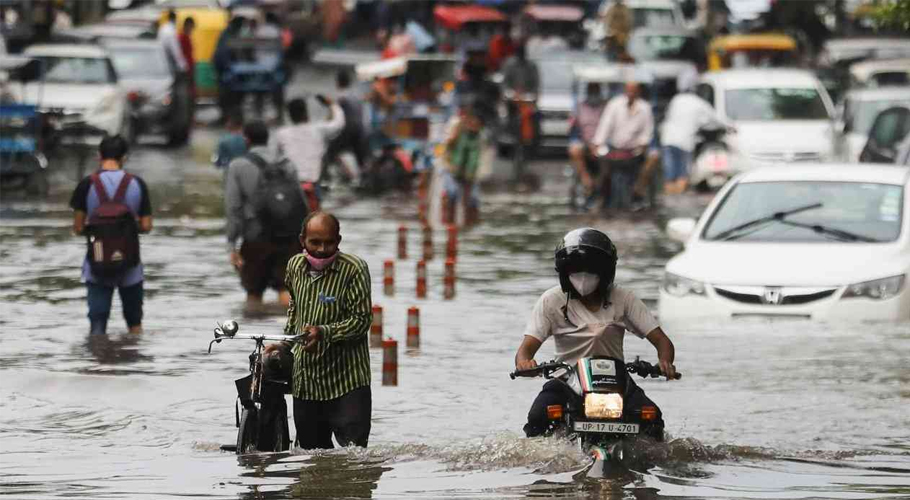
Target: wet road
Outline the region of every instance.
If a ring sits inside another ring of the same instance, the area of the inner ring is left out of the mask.
[[[308,454],[301,451],[239,458],[218,448],[235,440],[233,379],[244,376],[251,343],[225,342],[205,354],[215,320],[242,316],[243,293],[224,253],[220,174],[207,163],[218,132],[202,129],[187,148],[174,151],[148,144],[134,150],[127,167],[145,178],[152,189],[156,229],[141,242],[147,274],[145,334],[130,337],[116,311],[108,339],[88,339],[84,288],[77,279],[85,243],[70,234],[69,192],[75,184],[62,165],[51,197],[38,203],[5,194],[0,209],[0,492],[10,498],[404,498],[664,498],[910,498],[910,325],[836,324],[748,321],[664,325],[677,347],[677,367],[686,373],[681,382],[643,381],[641,385],[663,409],[672,442],[655,452],[656,466],[612,480],[593,481],[574,477],[587,461],[577,450],[557,439],[524,440],[519,433],[540,380],[510,381],[507,375],[526,320],[539,293],[556,283],[551,254],[556,240],[570,228],[591,224],[608,232],[618,244],[621,259],[617,279],[654,306],[664,262],[680,248],[659,231],[662,218],[677,212],[697,213],[707,200],[684,197],[656,216],[604,220],[568,211],[560,161],[535,164],[544,181],[542,191],[527,194],[489,193],[484,197],[483,222],[460,237],[456,299],[442,300],[444,230],[435,228],[436,258],[429,265],[429,298],[414,299],[414,259],[396,262],[396,294],[382,295],[382,261],[394,257],[397,225],[411,227],[410,257],[420,252],[415,201],[403,198],[363,199],[341,189],[331,194],[327,205],[342,219],[345,250],[364,257],[373,272],[373,301],[385,307],[385,332],[404,343],[407,307],[421,307],[422,349],[400,354],[399,387],[381,387],[381,356],[373,354],[374,421],[370,448]],[[282,316],[240,319],[243,332],[279,331]],[[651,344],[629,336],[625,354],[654,360]],[[546,343],[537,359],[549,359],[553,347]]]

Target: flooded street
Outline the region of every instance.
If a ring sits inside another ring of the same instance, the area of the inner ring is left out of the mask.
[[[107,338],[89,340],[84,289],[77,270],[85,251],[83,239],[71,236],[68,198],[76,180],[62,167],[50,198],[39,202],[8,194],[0,205],[0,455],[0,495],[9,498],[528,498],[910,498],[910,325],[757,320],[663,325],[676,346],[681,381],[646,380],[639,384],[662,409],[671,441],[655,451],[655,466],[606,481],[577,477],[588,461],[576,448],[556,438],[525,440],[520,428],[542,381],[508,379],[525,324],[538,295],[557,283],[552,261],[554,244],[567,230],[588,224],[606,231],[617,244],[620,256],[617,281],[637,292],[654,311],[665,262],[681,248],[662,233],[661,224],[672,212],[696,215],[709,199],[686,195],[656,214],[606,220],[570,211],[562,161],[537,162],[532,168],[544,179],[541,191],[527,194],[496,192],[484,194],[481,223],[460,235],[456,299],[443,301],[444,227],[434,227],[435,259],[428,264],[429,298],[415,299],[415,263],[420,247],[416,200],[403,197],[365,199],[341,188],[329,194],[327,207],[342,219],[343,249],[365,258],[373,276],[373,301],[385,308],[385,334],[399,340],[399,387],[381,386],[381,352],[372,350],[373,429],[368,450],[346,449],[311,454],[300,451],[239,457],[218,448],[235,440],[233,380],[246,374],[252,341],[225,341],[205,354],[216,321],[237,317],[242,333],[281,331],[285,317],[242,318],[244,294],[224,250],[222,176],[208,162],[219,132],[203,128],[186,148],[172,151],[149,143],[135,149],[125,167],[149,182],[156,228],[141,240],[146,271],[144,334],[128,336],[116,298]],[[382,261],[395,257],[398,224],[409,227],[409,260],[396,260],[395,296],[382,295]],[[407,307],[421,307],[421,349],[404,351]],[[657,361],[651,344],[628,335],[625,357]],[[547,342],[537,360],[551,359],[553,345]]]

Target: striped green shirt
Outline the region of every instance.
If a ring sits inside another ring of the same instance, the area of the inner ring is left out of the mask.
[[[325,401],[340,397],[353,390],[370,384],[370,366],[368,334],[372,319],[371,280],[367,264],[359,257],[339,251],[336,259],[322,274],[314,277],[310,272],[310,265],[302,252],[289,260],[284,283],[291,296],[285,334],[298,335],[303,327],[313,325],[322,327],[323,337],[314,352],[304,352],[300,343],[294,344],[293,396],[300,399]]]

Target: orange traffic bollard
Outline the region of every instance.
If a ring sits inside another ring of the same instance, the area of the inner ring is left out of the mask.
[[[418,261],[416,268],[416,298],[426,298],[427,292],[427,280],[426,265],[425,261],[421,260],[422,261]]]
[[[447,259],[455,260],[457,257],[458,235],[458,228],[454,225],[450,225],[448,228],[448,232],[447,251],[446,255]]]
[[[412,348],[419,348],[420,344],[420,332],[419,309],[416,307],[410,307],[408,310],[406,337],[407,341],[406,342],[407,347]]]
[[[384,269],[383,280],[384,294],[391,297],[394,293],[394,262],[391,260],[386,260],[384,263]]]
[[[380,347],[382,343],[383,319],[382,317],[383,313],[382,307],[378,305],[372,305],[372,321],[370,329],[370,347],[376,348]]]
[[[382,385],[387,386],[398,386],[397,341],[391,338],[382,341],[383,356],[382,373]]]
[[[423,260],[428,261],[432,260],[434,256],[434,252],[432,230],[431,226],[423,226]]]
[[[455,295],[455,281],[456,277],[455,270],[455,263],[454,259],[448,259],[445,264],[444,285],[444,299],[452,299]]]
[[[407,226],[401,225],[398,229],[398,259],[407,259]]]

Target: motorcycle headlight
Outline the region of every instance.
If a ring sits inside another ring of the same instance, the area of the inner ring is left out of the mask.
[[[675,296],[680,297],[690,294],[697,295],[705,295],[705,288],[703,283],[680,276],[670,273],[665,273],[663,284],[663,289],[668,293]]]
[[[590,418],[611,419],[616,419],[621,418],[623,409],[623,400],[621,395],[617,393],[589,393],[585,395],[584,404],[585,416]]]
[[[862,297],[877,300],[882,300],[890,298],[901,292],[905,279],[905,275],[899,275],[886,278],[848,285],[841,298],[851,298]]]

